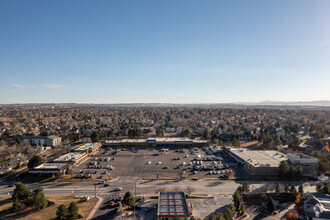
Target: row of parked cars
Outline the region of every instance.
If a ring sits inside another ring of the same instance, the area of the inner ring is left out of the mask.
[[[223,161],[223,158],[219,156],[217,157],[197,157],[193,159],[196,161]]]
[[[215,151],[210,147],[204,147],[203,149],[207,155],[211,155],[215,153]]]
[[[222,165],[208,165],[208,166],[201,164],[203,165],[195,165],[187,167],[189,169],[193,171],[204,171],[219,170],[223,170],[228,168],[230,167],[226,164]]]
[[[106,161],[115,160],[115,157],[111,158],[112,157],[102,157],[104,158],[101,157],[99,158],[95,158],[96,161]]]

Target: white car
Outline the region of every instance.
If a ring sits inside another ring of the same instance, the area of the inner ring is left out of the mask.
[[[151,161],[149,161],[146,163],[147,165],[151,164]]]
[[[116,188],[113,190],[118,191],[122,191],[122,188],[118,187],[114,187]]]
[[[162,164],[162,162],[160,161],[156,164]]]

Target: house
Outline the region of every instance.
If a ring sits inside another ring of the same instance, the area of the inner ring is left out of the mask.
[[[304,205],[304,209],[305,215],[308,220],[321,220],[330,219],[330,196],[320,192],[316,192],[318,193],[307,193],[305,196]]]

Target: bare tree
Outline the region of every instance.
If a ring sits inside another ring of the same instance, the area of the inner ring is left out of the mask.
[[[185,189],[185,190],[189,197],[191,194],[191,193],[195,191],[195,188],[191,186],[187,186]]]
[[[178,185],[177,184],[174,188],[174,191],[181,191],[182,190],[180,186]]]

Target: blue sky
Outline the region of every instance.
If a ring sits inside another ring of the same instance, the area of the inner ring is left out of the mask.
[[[253,102],[268,100],[293,101],[330,100],[330,1],[280,0],[205,1],[187,0],[151,0],[85,1],[71,0],[0,0],[0,103],[61,102],[100,103],[130,103],[147,102],[192,103]]]

